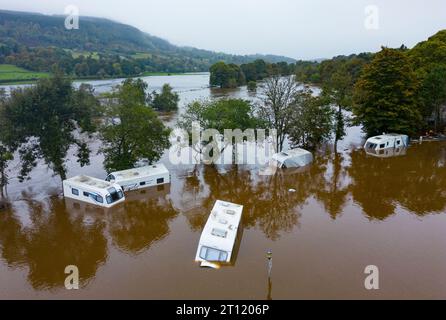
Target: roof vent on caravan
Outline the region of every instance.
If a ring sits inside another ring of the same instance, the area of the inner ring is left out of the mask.
[[[201,235],[197,251],[195,260],[201,263],[201,267],[207,267],[218,268],[218,264],[226,264],[231,263],[231,258],[234,256],[235,246],[243,210],[243,206],[219,200],[215,204],[213,209]]]
[[[128,191],[141,189],[154,186],[157,186],[170,183],[170,174],[166,167],[162,164],[157,164],[159,165],[154,165],[136,168],[122,171],[114,172],[108,175],[106,181],[111,181],[117,183],[122,187],[124,191]]]

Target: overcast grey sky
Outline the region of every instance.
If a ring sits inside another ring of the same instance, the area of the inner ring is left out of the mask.
[[[49,14],[63,14],[66,6],[70,4],[78,6],[81,15],[97,16],[109,18],[132,25],[148,33],[164,38],[177,45],[184,45],[236,54],[268,53],[308,59],[319,58],[327,58],[337,55],[379,50],[382,45],[396,47],[404,44],[410,47],[440,30],[446,28],[446,0],[246,0],[80,0],[0,0],[0,9],[38,12]],[[370,5],[375,5],[379,10],[379,29],[367,30],[364,25],[366,17],[365,8]]]

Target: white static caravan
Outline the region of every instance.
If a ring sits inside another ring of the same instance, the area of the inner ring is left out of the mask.
[[[126,201],[121,187],[117,184],[86,176],[77,176],[63,181],[64,197],[84,202],[102,207],[109,208],[117,204]]]
[[[383,150],[394,148],[407,148],[409,145],[409,138],[407,135],[393,134],[383,134],[383,135],[372,137],[367,140],[363,148],[369,153],[378,153],[376,154],[382,153]]]
[[[116,172],[109,174],[106,180],[112,182],[119,184],[123,189],[125,191],[129,191],[141,189],[170,183],[170,174],[166,167],[162,164],[153,165],[147,166]]]
[[[201,262],[201,266],[216,268],[221,264],[230,264],[234,255],[235,247],[243,210],[243,206],[223,201],[218,200],[214,206],[202,233],[199,243],[195,259],[197,262]]]
[[[277,153],[272,156],[271,165],[275,167],[284,169],[289,168],[298,168],[306,166],[310,164],[313,160],[313,154],[308,151],[303,149],[297,148],[289,151]]]

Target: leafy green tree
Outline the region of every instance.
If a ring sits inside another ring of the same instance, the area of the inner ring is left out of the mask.
[[[364,68],[362,75],[356,85],[354,95],[354,102],[353,111],[356,118],[355,121],[362,124],[366,132],[370,135],[380,134],[384,132],[392,132],[403,133],[411,135],[416,133],[421,124],[421,114],[417,99],[418,82],[410,61],[404,53],[398,50],[393,49],[383,48],[382,51],[376,54],[372,62]]]
[[[86,143],[74,132],[78,131],[91,133],[95,128],[91,120],[91,112],[85,109],[96,109],[98,104],[91,91],[86,91],[82,88],[79,93],[74,89],[71,82],[57,71],[51,78],[39,80],[35,86],[29,88],[16,90],[11,93],[11,97],[4,103],[3,119],[10,124],[11,131],[10,135],[21,145],[19,151],[21,157],[22,167],[19,179],[23,180],[29,178],[29,174],[39,159],[43,160],[62,180],[66,179],[66,172],[65,159],[68,151],[72,146],[76,146],[78,150],[77,154],[78,162],[83,166],[88,164],[90,151]]]
[[[163,84],[162,91],[159,95],[155,90],[152,94],[152,104],[153,108],[159,111],[167,112],[178,111],[179,95],[173,91],[172,87],[168,84]]]
[[[238,86],[244,85],[246,81],[243,73],[239,66],[232,64],[227,64],[223,62],[218,62],[210,67],[210,86],[217,86],[221,88],[234,88]]]
[[[226,130],[235,130],[239,129],[243,132],[248,129],[257,129],[262,123],[255,117],[253,105],[248,101],[240,99],[220,99],[211,101],[195,101],[186,106],[186,110],[180,117],[178,121],[178,127],[189,133],[189,143],[192,144],[192,126],[194,122],[198,124],[202,130],[211,129],[217,130],[220,134],[224,134]],[[202,145],[198,146],[193,146],[196,151],[202,153]],[[234,145],[237,141],[228,141],[230,145]]]
[[[324,142],[329,140],[334,126],[333,121],[334,112],[330,105],[330,101],[323,97],[315,97],[310,89],[300,91],[296,95],[296,99],[295,106],[291,115],[291,125],[289,131],[289,137],[292,143],[293,147],[301,147],[309,149],[315,149]]]
[[[428,118],[433,115],[434,119],[434,127],[437,132],[440,129],[442,125],[441,107],[446,104],[446,64],[444,65],[438,65],[435,67],[423,78],[420,91],[421,100],[423,105],[423,115]]]
[[[275,76],[265,80],[263,93],[262,102],[257,104],[257,114],[259,118],[265,125],[269,129],[273,129],[277,131],[277,135],[276,148],[277,152],[281,151],[287,135],[290,131],[291,123],[292,122],[291,117],[294,111],[296,104],[296,95],[299,91],[298,84],[294,81],[293,77],[285,77],[283,78]]]
[[[335,136],[334,143],[334,148],[336,153],[338,141],[342,139],[346,135],[345,127],[348,120],[345,115],[345,111],[351,109],[352,102],[353,80],[345,65],[342,65],[336,72],[335,71],[323,87],[322,95],[326,96],[330,102],[334,104],[337,108],[337,111],[335,116],[334,135]]]
[[[105,146],[101,149],[105,156],[105,161],[104,165],[107,171],[111,172],[118,170],[122,170],[134,167],[138,160],[147,160],[151,163],[159,160],[165,149],[170,147],[169,137],[170,131],[157,116],[157,114],[147,104],[146,84],[140,79],[136,80],[128,79],[116,89],[109,99],[106,110],[107,119],[101,130],[101,135]]]
[[[256,81],[249,81],[247,85],[248,91],[256,91],[257,87],[257,85]]]

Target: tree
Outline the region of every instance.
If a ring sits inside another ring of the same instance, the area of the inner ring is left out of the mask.
[[[248,129],[256,129],[260,124],[259,120],[254,115],[254,109],[250,102],[242,99],[222,99],[211,101],[195,101],[186,106],[186,110],[180,117],[177,126],[189,133],[189,143],[192,144],[192,126],[194,122],[199,124],[201,130],[214,129],[221,134],[225,134],[225,130],[235,130],[239,129],[243,132]],[[202,153],[202,145],[197,146],[193,146],[196,151]],[[232,140],[227,142],[230,146],[240,142]],[[236,148],[233,148],[235,155]],[[226,144],[224,148],[228,146]]]
[[[170,147],[169,137],[170,131],[159,119],[156,114],[147,104],[146,84],[140,79],[136,80],[128,79],[114,91],[108,102],[106,113],[107,118],[105,123],[101,129],[101,135],[104,142],[104,146],[101,151],[105,154],[105,161],[104,166],[108,172],[133,168],[138,160],[146,160],[152,163],[159,160],[165,149]]]
[[[234,88],[238,86],[244,85],[246,81],[243,73],[239,66],[232,64],[227,64],[223,62],[218,62],[210,67],[210,86],[217,86],[221,88]]]
[[[168,84],[163,84],[161,95],[154,91],[152,94],[152,106],[155,110],[166,112],[170,112],[178,110],[179,96],[177,93],[174,93],[172,87]]]
[[[366,132],[370,135],[381,134],[384,132],[392,132],[403,133],[411,135],[416,133],[421,124],[421,113],[417,104],[417,98],[418,82],[410,61],[405,54],[399,50],[383,48],[381,52],[377,53],[371,63],[365,67],[363,72],[355,87],[353,112],[356,118],[355,121],[362,124]]]
[[[19,177],[21,181],[29,177],[29,173],[37,164],[37,160],[42,159],[62,180],[66,179],[66,172],[65,159],[68,151],[72,146],[76,146],[78,150],[77,154],[78,162],[83,166],[88,164],[90,151],[87,145],[75,131],[91,133],[95,129],[92,121],[90,108],[95,109],[98,104],[91,91],[81,89],[79,93],[74,89],[71,82],[57,71],[51,78],[39,80],[35,86],[23,89],[18,89],[12,92],[10,98],[4,103],[3,120],[10,124],[11,131],[9,141],[15,140],[15,146],[20,145],[19,153],[21,157],[22,169]]]
[[[265,81],[262,102],[257,105],[257,112],[259,117],[269,129],[273,129],[277,130],[276,150],[279,152],[283,149],[283,145],[291,126],[291,116],[296,105],[296,95],[298,91],[298,85],[291,76],[283,78],[276,76],[266,79]]]
[[[345,111],[350,109],[352,102],[353,80],[345,65],[342,65],[338,70],[334,72],[327,83],[323,87],[322,95],[326,96],[330,102],[337,106],[337,110],[335,118],[334,135],[335,135],[334,144],[334,149],[336,153],[338,141],[342,139],[346,135],[345,128],[347,120],[344,114]]]
[[[293,147],[301,147],[311,149],[315,149],[322,143],[330,139],[333,128],[333,117],[334,113],[329,103],[329,100],[323,97],[314,97],[311,90],[306,89],[301,91],[296,94],[296,104],[291,117],[291,126],[289,136]]]
[[[248,91],[254,92],[254,90],[255,92],[257,88],[257,84],[256,81],[249,81],[247,85]]]
[[[4,105],[6,98],[5,90],[1,88],[0,93],[0,196],[4,196],[4,190],[8,183],[7,169],[9,161],[13,160],[13,153],[10,146],[9,147],[8,135],[10,131],[9,125],[5,118],[4,113]]]
[[[442,125],[441,108],[443,106],[446,104],[446,65],[437,65],[426,75],[422,81],[420,92],[420,94],[423,106],[423,115],[426,117],[431,117],[433,114],[434,120],[434,127],[437,132]]]

